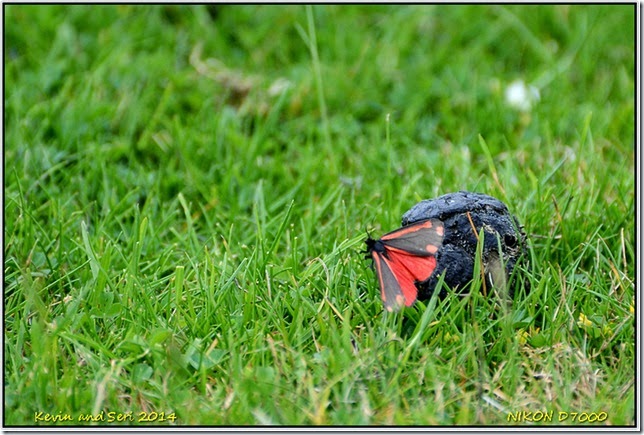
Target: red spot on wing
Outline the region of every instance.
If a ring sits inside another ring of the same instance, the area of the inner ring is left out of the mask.
[[[430,253],[435,254],[437,253],[438,249],[438,248],[436,245],[432,244],[428,244],[425,246],[425,250]]]

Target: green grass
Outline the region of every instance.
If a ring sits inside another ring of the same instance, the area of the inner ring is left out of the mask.
[[[208,425],[532,425],[544,422],[508,421],[517,412],[553,411],[553,424],[579,424],[571,418],[559,423],[559,412],[606,413],[600,424],[635,425],[634,40],[634,6],[299,6],[6,6],[5,13],[4,425],[79,425],[79,416],[95,416],[97,424]],[[525,226],[530,239],[530,294],[517,296],[511,306],[483,296],[475,281],[468,296],[425,301],[396,314],[383,312],[375,277],[362,253],[366,228],[376,236],[399,226],[402,213],[418,201],[461,189],[487,193],[505,201]],[[528,112],[520,112],[504,103],[504,89],[517,78],[540,87],[541,100]],[[140,412],[169,415],[173,421],[138,422]],[[73,419],[61,422],[43,421],[47,414]],[[120,412],[124,421],[109,423]]]

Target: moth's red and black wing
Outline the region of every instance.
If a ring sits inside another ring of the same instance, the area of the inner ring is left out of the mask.
[[[402,251],[409,255],[424,256],[435,255],[442,243],[444,232],[444,227],[442,221],[435,219],[428,219],[393,231],[382,236],[381,240],[386,247],[398,251]]]
[[[433,256],[426,256],[422,257],[418,256],[407,255],[400,253],[389,252],[389,265],[400,287],[404,300],[405,306],[410,306],[416,301],[418,294],[418,289],[415,283],[428,279],[436,268],[436,258]],[[401,306],[401,304],[396,305]]]
[[[390,232],[377,241],[369,238],[367,242],[367,249],[374,261],[381,291],[381,296],[386,309],[390,311],[397,310],[404,305],[409,306],[415,302],[418,290],[415,282],[427,280],[436,268],[436,260],[435,255],[442,243],[444,228],[442,222],[437,220],[427,220]]]
[[[387,311],[396,311],[406,303],[404,286],[406,287],[406,292],[409,293],[410,289],[404,279],[401,283],[399,276],[398,278],[394,273],[390,262],[382,253],[376,252],[372,252],[372,256],[376,270],[381,292],[381,298]],[[411,285],[416,289],[412,281]]]

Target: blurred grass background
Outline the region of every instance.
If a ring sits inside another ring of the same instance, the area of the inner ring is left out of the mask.
[[[512,424],[507,415],[519,411],[606,412],[603,424],[634,424],[634,39],[635,5],[316,5],[212,5],[5,5],[5,312],[5,425],[53,425],[34,416],[37,412],[71,416],[78,425],[78,415],[132,411],[135,421],[122,424],[233,425],[373,425]],[[366,228],[380,234],[400,226],[400,215],[418,201],[461,189],[487,193],[505,201],[525,226],[531,241],[531,293],[498,316],[499,304],[476,295],[429,302],[393,315],[383,313],[374,276],[360,253]],[[505,91],[518,80],[538,94],[523,110],[508,103]],[[138,421],[139,412],[162,412],[172,420]]]

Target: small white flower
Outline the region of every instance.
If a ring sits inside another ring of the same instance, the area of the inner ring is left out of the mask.
[[[270,86],[267,93],[271,96],[275,96],[279,95],[292,87],[292,83],[288,80],[284,78],[279,78],[273,82]]]
[[[505,90],[505,98],[508,105],[522,111],[529,111],[534,104],[539,101],[540,97],[539,91],[535,86],[529,85],[527,87],[523,80],[518,79],[511,83]]]

